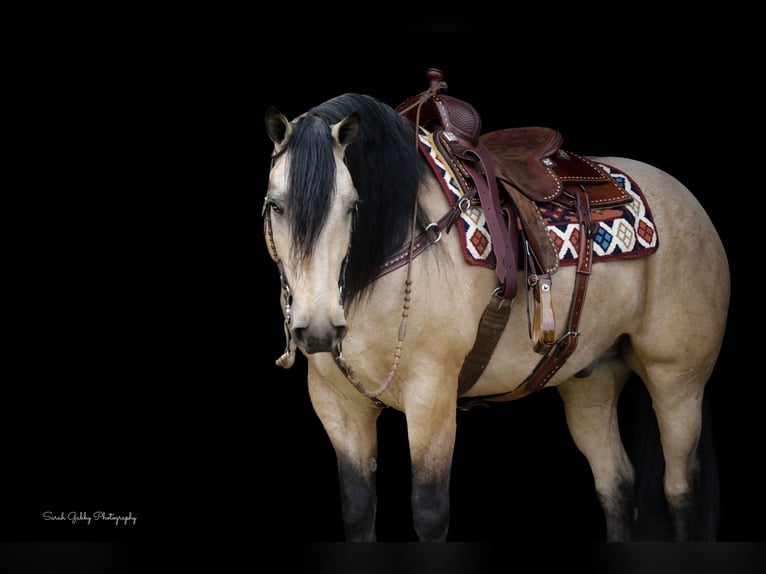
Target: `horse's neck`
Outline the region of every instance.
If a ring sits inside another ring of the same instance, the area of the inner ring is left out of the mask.
[[[450,205],[439,182],[432,173],[425,177],[420,189],[418,199],[430,222],[436,222],[450,210]]]

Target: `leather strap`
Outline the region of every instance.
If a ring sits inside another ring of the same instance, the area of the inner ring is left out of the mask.
[[[537,261],[545,273],[552,275],[558,270],[559,264],[558,250],[553,243],[548,228],[539,210],[538,205],[518,190],[515,186],[501,180],[499,181],[511,198],[523,223],[523,229]]]
[[[419,255],[442,238],[440,233],[449,231],[463,208],[461,202],[457,202],[436,222],[431,223],[416,237],[413,247],[413,258]],[[410,244],[405,244],[395,252],[380,266],[376,279],[403,266],[408,260],[410,252]],[[468,205],[476,198],[476,188],[464,191],[464,198]],[[422,142],[418,140],[419,147],[424,156],[428,157],[428,151]]]
[[[581,228],[577,267],[572,301],[567,326],[567,330],[542,358],[533,371],[522,383],[510,392],[473,398],[466,398],[459,401],[461,409],[467,409],[483,402],[495,402],[515,400],[543,388],[558,371],[577,348],[579,334],[578,330],[592,264],[593,239],[597,225],[591,222],[587,190],[580,184],[575,193],[576,208]]]
[[[509,298],[503,295],[502,284],[492,294],[479,322],[474,344],[471,350],[465,358],[458,379],[458,396],[464,394],[474,386],[486,367],[508,322],[514,296]],[[507,227],[509,250],[512,260],[509,268],[513,270],[508,280],[513,282],[513,295],[517,292],[516,255],[519,251],[518,247],[519,235],[517,227],[517,221],[514,211],[509,208],[502,208]]]
[[[549,274],[535,275],[528,277],[528,287],[532,291],[534,302],[534,310],[530,328],[534,351],[543,355],[555,342],[555,319],[551,297],[551,278]]]
[[[483,372],[488,364],[508,321],[513,300],[502,297],[498,292],[493,292],[480,320],[473,347],[464,360],[458,379],[458,397],[472,388]]]
[[[415,238],[412,248],[412,258],[415,258],[435,243],[440,240],[442,231],[449,226],[444,222],[449,220],[450,212],[435,225],[427,228]],[[410,257],[410,245],[406,244],[390,256],[379,268],[376,278],[379,278],[405,265],[408,261]]]
[[[504,219],[498,191],[493,162],[489,154],[479,146],[475,148],[463,150],[463,156],[469,160],[463,165],[471,176],[478,191],[485,219],[487,222],[496,259],[495,269],[502,289],[501,294],[505,299],[513,299],[517,292],[517,267],[515,254],[510,240],[511,236],[509,223]],[[471,158],[483,168],[481,174],[472,163]],[[511,231],[516,234],[515,225]]]

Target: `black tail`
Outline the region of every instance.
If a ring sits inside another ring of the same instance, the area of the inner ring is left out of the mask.
[[[673,541],[675,537],[663,489],[663,476],[665,467],[658,426],[648,392],[640,380],[631,380],[624,391],[626,416],[623,435],[626,440],[626,447],[635,467],[635,498],[637,513],[632,535],[633,541]],[[689,536],[694,540],[709,542],[716,541],[719,519],[719,484],[718,469],[713,439],[709,394],[705,394],[703,405],[701,435],[697,453],[699,461],[699,478],[697,488],[696,528]]]

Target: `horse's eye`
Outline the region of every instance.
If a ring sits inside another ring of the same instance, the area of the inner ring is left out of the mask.
[[[276,215],[281,215],[283,214],[283,210],[282,208],[275,200],[266,198],[266,208],[271,209],[273,213],[278,214]]]

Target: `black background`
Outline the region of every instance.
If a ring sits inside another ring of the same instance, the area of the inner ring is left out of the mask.
[[[724,43],[698,29],[679,39],[675,22],[627,30],[595,18],[597,33],[584,36],[516,16],[511,31],[476,34],[447,25],[311,30],[286,26],[266,36],[232,16],[208,22],[200,15],[125,25],[106,19],[101,27],[80,27],[18,46],[35,65],[21,65],[13,117],[18,126],[9,156],[6,310],[8,314],[3,412],[5,498],[0,526],[6,541],[145,541],[188,533],[264,541],[323,542],[343,541],[334,455],[308,400],[303,359],[288,372],[273,365],[284,345],[278,299],[279,279],[262,240],[260,213],[271,147],[262,123],[266,106],[275,105],[290,118],[342,92],[368,93],[393,106],[426,87],[425,69],[434,66],[444,70],[449,94],[471,102],[482,115],[484,129],[543,124],[563,133],[566,148],[582,154],[625,156],[652,163],[683,181],[705,206],[723,238],[732,268],[732,303],[724,348],[709,387],[721,483],[721,541],[748,542],[764,540],[764,493],[761,469],[763,393],[759,363],[760,176],[757,149],[749,143],[759,111],[743,47]],[[544,391],[523,400],[460,414],[452,486],[451,541],[600,541],[605,534],[587,463],[570,440],[556,391]],[[403,417],[387,410],[380,421],[378,538],[383,541],[415,541],[409,511],[409,473]],[[135,527],[50,523],[40,519],[45,510],[128,513],[139,516]],[[526,21],[537,33],[522,41]]]

